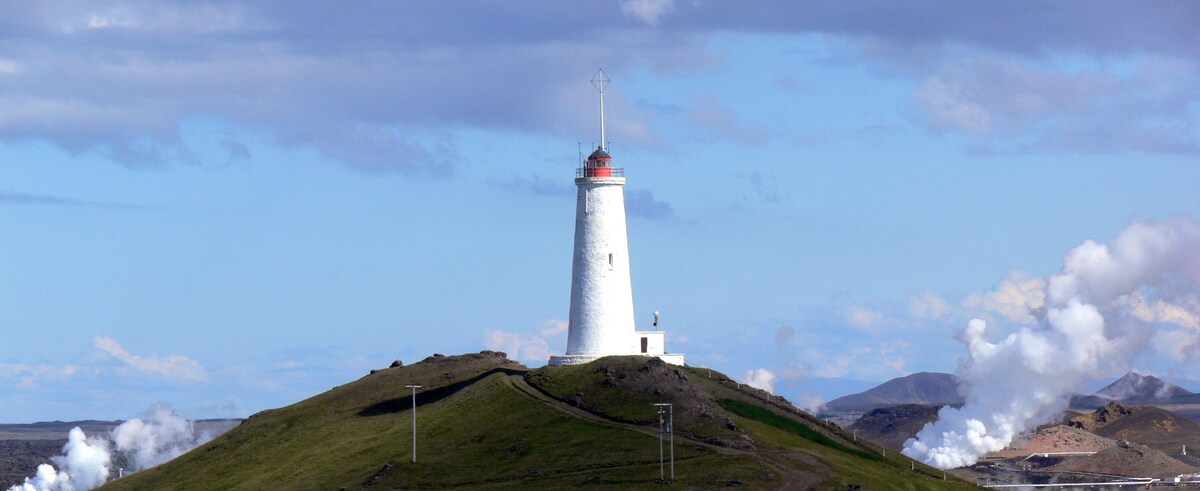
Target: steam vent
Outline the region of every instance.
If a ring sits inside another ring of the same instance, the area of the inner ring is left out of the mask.
[[[684,365],[684,355],[665,353],[665,332],[657,329],[657,311],[653,331],[637,331],[635,326],[623,187],[625,183],[624,168],[615,167],[604,143],[603,93],[608,81],[601,69],[593,81],[600,91],[601,143],[588,157],[576,173],[577,198],[567,351],[564,356],[550,356],[549,365],[568,365],[586,363],[601,357],[615,355],[639,355],[656,357],[673,364]]]

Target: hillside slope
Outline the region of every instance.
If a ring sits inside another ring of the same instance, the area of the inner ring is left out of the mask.
[[[853,442],[842,430],[828,427],[776,397],[743,386],[712,370],[666,365],[655,359],[613,356],[586,365],[529,370],[496,352],[448,357],[435,356],[409,366],[385,369],[291,406],[259,413],[220,437],[169,463],[110,483],[101,489],[391,489],[415,487],[462,487],[496,489],[556,489],[579,486],[608,489],[653,488],[659,475],[658,418],[651,402],[674,403],[677,489],[702,489],[731,486],[753,489],[966,489],[970,483],[941,480],[941,473],[920,465],[910,471],[909,460],[890,451],[885,459],[876,447]],[[423,384],[417,395],[418,462],[411,463],[412,398],[405,384]]]

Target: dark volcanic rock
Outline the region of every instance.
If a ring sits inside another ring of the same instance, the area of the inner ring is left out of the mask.
[[[51,463],[50,458],[60,454],[67,440],[0,440],[0,489],[7,489],[11,486],[22,484],[25,478],[34,476],[37,466],[44,463]]]
[[[900,450],[906,440],[913,437],[928,423],[936,420],[941,406],[925,405],[901,405],[875,409],[859,418],[848,428],[860,437],[873,441],[891,449]]]

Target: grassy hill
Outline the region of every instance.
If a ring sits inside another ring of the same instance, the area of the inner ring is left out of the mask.
[[[742,385],[714,371],[676,366],[641,357],[608,357],[586,365],[529,370],[497,352],[446,357],[437,355],[410,366],[385,369],[290,406],[256,414],[220,437],[171,462],[107,484],[103,490],[238,489],[376,489],[465,487],[489,489],[558,489],[577,486],[613,489],[659,488],[658,416],[650,403],[672,402],[675,410],[675,489],[705,489],[734,486],[746,489],[966,489],[974,486],[918,464],[913,471],[907,458],[853,438],[792,407],[782,399]],[[411,463],[412,399],[406,384],[423,384],[417,394],[418,462]]]

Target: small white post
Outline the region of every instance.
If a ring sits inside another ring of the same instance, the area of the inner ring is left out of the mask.
[[[416,463],[417,459],[417,448],[416,444],[417,434],[416,408],[415,399],[415,393],[416,389],[421,388],[421,385],[413,384],[409,384],[404,387],[412,389],[412,463]]]

